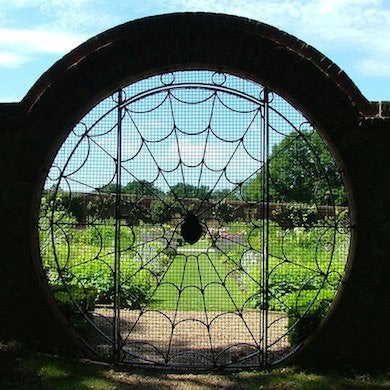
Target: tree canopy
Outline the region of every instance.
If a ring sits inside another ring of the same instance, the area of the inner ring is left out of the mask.
[[[123,186],[120,187],[121,193],[125,194],[142,195],[153,196],[157,196],[163,193],[160,189],[153,184],[145,180],[141,180],[139,181],[132,181]],[[111,183],[99,189],[100,191],[104,192],[113,193],[117,192],[117,186],[115,183]]]
[[[177,197],[182,198],[196,198],[203,199],[207,196],[210,189],[206,186],[203,185],[198,187],[190,184],[180,183],[178,183],[172,186],[171,186],[170,190],[167,194],[174,196],[174,193]]]
[[[346,195],[337,165],[326,145],[317,132],[304,131],[299,134],[293,134],[284,138],[281,142],[273,146],[269,160],[268,188],[270,200],[274,202],[285,202],[308,203],[346,205]],[[246,183],[242,189],[242,194],[245,200],[252,201],[261,201],[262,190],[265,179],[264,172],[260,172],[257,176]]]

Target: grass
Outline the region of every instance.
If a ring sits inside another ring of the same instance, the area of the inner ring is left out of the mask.
[[[385,390],[390,389],[390,373],[380,372],[369,373],[352,371],[342,372],[319,372],[303,370],[292,367],[275,369],[268,372],[252,372],[193,374],[195,373],[170,373],[166,371],[133,369],[126,371],[119,367],[113,367],[84,360],[73,360],[45,354],[34,353],[24,348],[21,344],[13,342],[0,342],[0,389],[67,389],[78,390],[91,389],[98,390],[143,389],[184,389],[188,390],[203,389],[290,390],[351,390],[368,389]]]
[[[185,257],[180,255],[176,256],[165,276],[163,282],[157,290],[153,298],[152,307],[167,310],[198,310],[203,311],[206,307],[208,311],[217,310],[227,311],[228,310],[234,310],[241,306],[245,298],[242,291],[231,277],[226,278],[227,268],[223,263],[219,254],[211,252],[212,253]],[[180,300],[178,301],[179,290],[175,286],[181,289]],[[225,287],[220,283],[225,281]],[[202,294],[202,289],[204,289],[204,294]]]
[[[183,252],[189,249],[190,250],[194,251],[195,250],[205,250],[210,247],[211,243],[211,241],[207,239],[200,239],[199,241],[195,243],[190,245],[188,244],[181,246],[183,247],[178,247],[178,252],[183,251]]]

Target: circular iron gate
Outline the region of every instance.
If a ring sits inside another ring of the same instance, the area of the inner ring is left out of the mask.
[[[211,71],[182,71],[153,76],[120,89],[91,109],[72,130],[59,151],[48,173],[42,194],[39,222],[41,260],[52,293],[65,318],[70,322],[88,348],[102,358],[125,363],[189,367],[266,367],[279,362],[291,354],[318,326],[328,309],[342,280],[350,244],[350,229],[347,198],[338,167],[320,136],[302,114],[274,92],[249,80]]]

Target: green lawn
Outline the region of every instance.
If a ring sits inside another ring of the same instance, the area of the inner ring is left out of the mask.
[[[211,253],[195,253],[197,256],[185,253],[186,256],[180,254],[175,257],[162,282],[155,294],[151,306],[154,308],[169,310],[206,310],[234,310],[241,306],[245,298],[243,293],[234,279],[230,276],[226,278],[228,271],[227,266],[221,261],[221,257],[219,253],[209,252]],[[180,289],[180,299],[178,299]]]

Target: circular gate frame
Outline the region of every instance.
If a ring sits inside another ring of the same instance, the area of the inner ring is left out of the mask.
[[[22,101],[35,136],[40,138],[41,153],[38,157],[41,168],[37,177],[31,215],[31,231],[33,255],[44,289],[54,313],[75,342],[78,336],[62,316],[48,288],[45,274],[42,268],[36,225],[43,185],[48,170],[62,143],[78,120],[97,103],[120,87],[158,73],[177,70],[212,70],[229,73],[249,79],[275,91],[303,113],[316,128],[327,142],[342,172],[349,199],[352,227],[356,221],[352,184],[348,178],[348,167],[343,156],[351,133],[363,116],[372,114],[372,107],[348,77],[332,62],[313,48],[294,37],[262,23],[227,15],[191,13],[156,16],[127,23],[96,36],[68,54],[45,73],[37,82]],[[350,269],[356,241],[353,228],[348,263]],[[336,302],[322,324],[329,320],[337,306]],[[318,332],[304,342],[303,346],[308,345],[318,336]],[[347,268],[344,279],[345,281],[349,272]],[[342,288],[335,300],[341,296]]]

